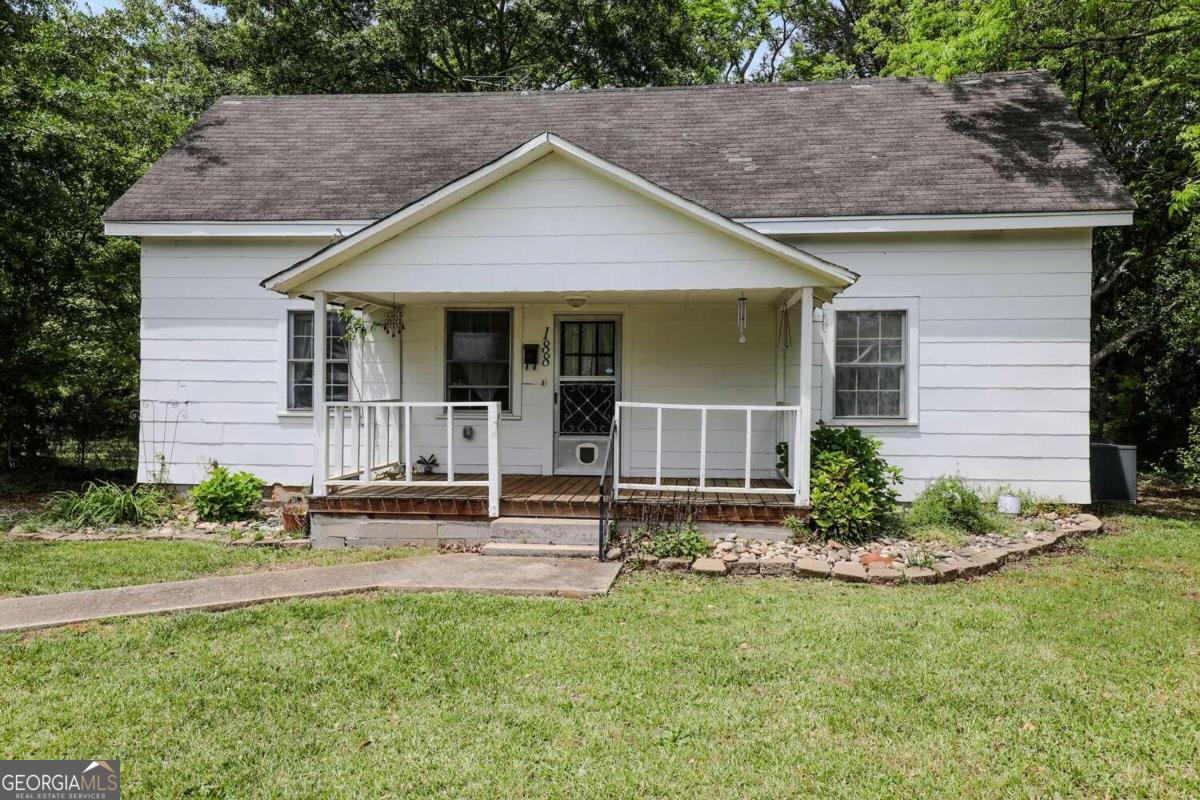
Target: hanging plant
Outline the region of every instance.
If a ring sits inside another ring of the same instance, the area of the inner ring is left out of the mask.
[[[361,315],[355,313],[351,308],[341,308],[336,312],[345,329],[340,339],[348,344],[356,340],[360,342],[364,341],[369,331],[375,327],[375,323],[367,320]]]

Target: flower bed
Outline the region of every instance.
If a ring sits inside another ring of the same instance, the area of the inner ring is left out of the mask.
[[[1014,526],[1014,534],[971,535],[957,546],[935,540],[923,542],[887,537],[850,548],[832,540],[822,544],[743,539],[735,534],[717,540],[710,555],[699,558],[658,558],[648,554],[636,554],[629,561],[634,566],[691,572],[711,576],[778,576],[825,577],[854,582],[893,583],[899,582],[932,583],[977,576],[997,569],[1009,560],[1016,560],[1050,549],[1065,537],[1099,531],[1102,527],[1102,521],[1090,514],[1046,515],[1021,521],[1027,524]]]
[[[194,509],[182,509],[170,519],[157,525],[145,527],[118,526],[103,528],[88,527],[72,528],[51,526],[32,529],[17,525],[7,534],[13,538],[49,541],[172,540],[208,541],[238,546],[304,548],[309,546],[309,541],[305,534],[294,535],[284,533],[282,517],[282,504],[265,500],[253,519],[223,523],[199,521]]]

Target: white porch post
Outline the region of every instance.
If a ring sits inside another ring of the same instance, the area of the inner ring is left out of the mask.
[[[314,458],[313,494],[319,496],[325,494],[328,475],[328,449],[327,443],[328,429],[325,390],[326,380],[327,326],[326,319],[327,311],[326,292],[316,290],[313,294],[314,307],[313,312],[313,384]]]
[[[813,352],[813,287],[804,287],[802,291],[800,321],[800,409],[797,422],[797,442],[796,455],[798,466],[795,503],[799,506],[809,506],[811,497],[811,455]]]
[[[488,513],[491,518],[500,517],[501,476],[500,453],[500,434],[499,430],[500,412],[500,402],[491,402],[488,406]]]

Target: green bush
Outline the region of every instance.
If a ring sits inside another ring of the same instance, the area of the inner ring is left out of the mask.
[[[88,483],[82,492],[67,491],[53,493],[39,521],[75,527],[106,527],[120,525],[145,525],[160,522],[171,514],[172,504],[170,495],[162,489],[149,487],[124,487],[108,482]]]
[[[879,454],[880,442],[853,427],[834,428],[818,423],[812,434],[813,457],[811,479],[811,520],[823,535],[835,537],[847,544],[868,540],[895,520],[897,493],[895,487],[902,479],[901,471],[887,463]]]
[[[960,476],[943,476],[930,483],[914,500],[906,518],[906,523],[913,528],[932,527],[947,528],[969,533],[987,533],[999,530],[1003,525],[998,513],[970,486]]]
[[[697,530],[694,524],[688,523],[677,529],[661,529],[647,532],[643,530],[638,538],[645,540],[644,548],[659,558],[677,557],[696,558],[706,556],[711,552],[712,546]]]
[[[1200,486],[1200,405],[1191,412],[1191,423],[1188,429],[1188,444],[1178,452],[1177,458],[1179,465],[1181,476],[1186,483],[1193,486]]]
[[[200,520],[226,522],[248,517],[260,506],[265,483],[262,479],[244,470],[233,474],[225,467],[214,465],[205,479],[189,492]]]

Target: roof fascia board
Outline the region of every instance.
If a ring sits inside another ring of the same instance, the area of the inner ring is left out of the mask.
[[[733,221],[767,235],[935,232],[1080,228],[1131,225],[1133,211],[1109,211],[1105,212],[1082,212],[979,214],[764,218],[740,218]],[[151,238],[257,238],[306,237],[330,238],[337,235],[348,236],[376,222],[372,219],[344,220],[210,221],[169,222],[159,221],[122,221],[105,223],[106,235]]]
[[[1001,213],[977,214],[764,218],[741,218],[735,221],[768,235],[894,233],[1085,228],[1131,225],[1133,218],[1133,211],[1104,211],[1098,212]]]
[[[270,221],[129,221],[105,222],[104,228],[106,235],[152,238],[229,238],[254,237],[267,238],[290,237],[317,237],[328,238],[339,235],[347,236],[376,221],[375,220],[292,220]]]
[[[710,227],[720,230],[788,262],[802,267],[823,276],[840,288],[852,283],[859,277],[854,273],[818,257],[773,239],[666,190],[628,170],[606,161],[550,133],[543,133],[498,159],[462,177],[416,202],[264,280],[262,286],[285,294],[294,291],[307,282],[349,259],[395,236],[552,152],[560,153],[590,169]]]

